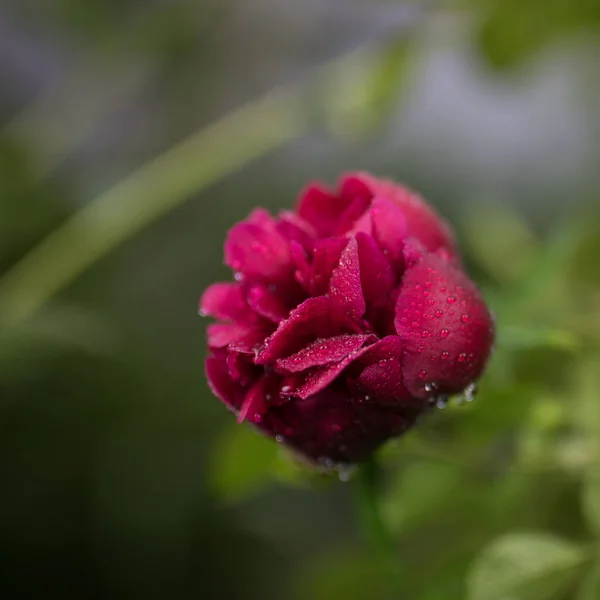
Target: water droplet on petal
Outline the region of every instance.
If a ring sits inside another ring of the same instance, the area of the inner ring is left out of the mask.
[[[456,297],[454,296],[449,296],[447,299],[447,303],[449,304],[453,304],[456,300]]]
[[[436,408],[443,410],[447,407],[449,397],[446,395],[441,395],[436,398],[435,403]]]
[[[467,323],[469,321],[469,317],[468,314],[462,314],[461,316],[461,320],[463,323]]]
[[[467,402],[472,402],[474,399],[477,392],[477,387],[476,383],[473,382],[466,386],[466,387],[463,392],[464,397]]]
[[[440,336],[441,338],[445,338],[448,337],[449,333],[449,330],[446,328],[445,328],[440,331]]]

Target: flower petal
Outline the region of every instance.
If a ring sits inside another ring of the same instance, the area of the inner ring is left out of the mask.
[[[320,295],[324,294],[328,291],[333,270],[339,262],[341,254],[348,243],[347,239],[342,237],[319,240],[316,244],[314,250],[308,291],[313,295]]]
[[[387,304],[389,300],[389,295],[393,288],[394,282],[394,277],[392,271],[388,262],[371,236],[358,232],[356,236],[360,266],[360,273],[362,289],[367,305],[372,306],[383,306]]]
[[[275,323],[279,323],[280,321],[288,316],[288,312],[280,298],[272,292],[264,285],[257,284],[251,286],[247,293],[247,298],[248,306],[259,315]]]
[[[490,352],[494,335],[493,321],[477,288],[461,270],[434,254],[428,254],[405,272],[395,310],[395,327],[398,335],[402,340],[405,356],[403,360],[404,381],[408,390],[416,397],[430,396],[432,386],[441,393],[459,393],[481,374]]]
[[[365,299],[362,292],[360,265],[357,239],[353,238],[348,243],[339,260],[338,266],[333,272],[330,283],[329,292],[332,304],[337,311],[355,321],[359,320],[364,315],[366,308]]]
[[[315,394],[324,389],[330,384],[354,361],[367,351],[369,347],[363,347],[357,349],[345,356],[342,360],[319,367],[305,377],[304,382],[296,388],[294,395],[300,398],[305,399]]]
[[[246,393],[244,400],[237,417],[238,423],[242,423],[245,419],[251,422],[261,422],[263,414],[267,411],[266,390],[267,378],[263,376],[253,383]]]
[[[205,371],[209,387],[212,393],[223,402],[232,410],[237,409],[241,406],[244,395],[244,391],[243,387],[234,381],[231,377],[228,370],[226,362],[226,353],[224,349],[210,352],[206,359],[205,364]]]
[[[402,211],[400,207],[384,197],[375,197],[372,203],[371,213],[373,232],[373,237],[377,242],[382,251],[388,258],[397,270],[401,271],[403,263],[403,252],[404,240],[407,234],[407,224]]]
[[[208,287],[201,297],[200,304],[200,313],[204,316],[211,316],[219,319],[230,320],[238,322],[245,322],[252,321],[253,316],[246,302],[241,286],[236,283],[217,283]]]
[[[227,346],[233,342],[243,339],[250,331],[246,326],[235,324],[225,323],[227,324],[218,323],[208,325],[207,330],[207,336],[208,346],[211,348],[222,348]]]
[[[338,196],[332,193],[317,183],[312,183],[301,194],[299,200],[297,210],[298,215],[307,221],[312,225],[319,236],[324,237],[331,235],[337,229],[337,225],[340,214],[347,208],[349,202],[341,200]]]
[[[406,389],[403,382],[402,363],[402,341],[397,335],[389,336],[370,346],[360,359],[360,363],[366,365],[357,380],[356,384],[371,400],[393,405],[405,405],[411,399],[411,395]]]
[[[235,225],[229,232],[225,245],[225,261],[233,270],[251,278],[261,281],[269,282],[284,279],[291,273],[292,265],[289,243],[275,228],[275,224],[269,215],[263,211],[255,211],[248,220]]]
[[[234,381],[243,386],[247,386],[255,379],[257,368],[252,362],[251,357],[247,354],[234,351],[227,351],[226,363],[229,374]]]
[[[341,332],[336,330],[336,326],[332,319],[332,312],[330,300],[323,296],[309,298],[292,311],[287,319],[282,320],[277,329],[265,342],[264,346],[255,359],[255,363],[264,365],[272,363],[279,358],[292,354],[318,337],[327,337]]]
[[[280,213],[276,226],[277,231],[286,239],[291,242],[296,242],[306,249],[312,249],[316,238],[316,231],[312,225],[294,213],[289,211],[284,211]]]
[[[365,194],[367,189],[372,197],[386,198],[399,206],[403,213],[407,228],[407,234],[416,237],[431,252],[444,247],[453,258],[458,256],[455,242],[450,228],[442,217],[417,194],[411,190],[386,179],[377,178],[365,172],[347,174],[342,180],[340,186],[342,193]]]
[[[284,373],[296,373],[312,367],[324,365],[331,362],[339,361],[362,346],[370,337],[375,336],[361,335],[344,335],[327,338],[321,338],[287,358],[277,360],[276,365],[277,370]]]

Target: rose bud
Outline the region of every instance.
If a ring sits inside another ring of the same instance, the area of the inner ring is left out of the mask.
[[[237,416],[312,461],[329,465],[354,463],[365,458],[387,439],[404,433],[428,407],[451,394],[470,393],[489,356],[494,337],[493,321],[480,293],[462,269],[452,232],[446,223],[418,195],[397,184],[361,172],[344,176],[335,192],[313,183],[301,194],[295,212],[281,212],[276,218],[260,208],[230,230],[225,245],[225,262],[234,271],[234,282],[213,284],[205,291],[200,304],[201,314],[213,316],[220,322],[208,326],[206,372],[210,388]]]

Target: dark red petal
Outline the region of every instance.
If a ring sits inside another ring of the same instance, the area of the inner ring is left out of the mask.
[[[333,307],[340,313],[347,316],[352,320],[357,321],[364,315],[366,308],[365,300],[362,289],[358,245],[356,238],[352,238],[348,243],[339,260],[338,266],[333,272],[330,283],[329,292]]]
[[[349,202],[342,200],[319,184],[313,183],[308,186],[301,194],[298,203],[297,214],[312,225],[319,236],[324,237],[331,235],[336,231],[338,220],[340,215],[347,207]]]
[[[411,190],[386,179],[381,179],[363,172],[349,174],[343,178],[340,186],[343,193],[364,194],[366,189],[370,191],[371,197],[384,197],[398,205],[402,210],[407,226],[407,234],[419,239],[428,250],[434,251],[441,247],[446,248],[450,256],[455,258],[458,254],[451,230],[443,218],[417,194]]]
[[[370,346],[360,359],[360,363],[366,365],[357,380],[357,386],[373,401],[377,401],[392,405],[405,405],[411,399],[411,395],[406,389],[403,382],[402,365],[402,340],[396,335],[389,336]]]
[[[370,203],[369,199],[360,197],[355,197],[350,204],[339,217],[336,230],[337,235],[343,235],[354,228],[356,223],[359,221],[366,211]]]
[[[265,340],[273,330],[273,326],[267,329],[261,325],[249,329],[229,344],[228,349],[245,354],[255,354],[263,344]]]
[[[313,226],[299,216],[292,212],[284,211],[279,216],[276,226],[277,231],[287,240],[298,243],[306,250],[312,250],[315,241],[317,236],[316,232]]]
[[[289,317],[281,322],[275,332],[267,339],[263,348],[258,354],[255,360],[256,364],[266,364],[273,363],[279,358],[292,354],[318,337],[327,337],[334,334],[335,326],[332,320],[331,304],[328,298],[322,296],[314,298],[309,298],[292,311]]]
[[[208,325],[207,330],[207,336],[208,346],[212,348],[221,348],[227,346],[233,342],[243,339],[250,331],[246,326],[235,324],[224,324],[218,323]]]
[[[263,376],[252,384],[246,394],[237,419],[239,424],[246,420],[253,422],[260,422],[262,419],[262,415],[266,412],[267,408],[266,396],[267,378]]]
[[[229,374],[233,380],[243,386],[249,385],[255,378],[257,369],[252,362],[248,354],[228,350],[226,358],[226,363]]]
[[[338,265],[341,254],[348,243],[347,238],[327,238],[317,242],[314,249],[309,286],[309,292],[313,295],[320,295],[325,294],[328,290],[334,268]]]
[[[230,230],[225,245],[225,261],[233,270],[255,279],[268,282],[273,281],[287,277],[291,271],[292,264],[289,243],[276,229],[273,221],[265,216],[263,211],[256,211],[247,221],[239,223]]]
[[[247,293],[247,298],[248,306],[259,315],[275,323],[279,323],[284,318],[288,316],[288,311],[279,297],[270,291],[268,287],[264,285],[257,284],[251,286]]]
[[[370,210],[366,210],[362,215],[354,224],[353,226],[346,234],[347,237],[351,237],[356,234],[360,232],[367,234],[368,236],[372,236],[373,234],[372,216]]]
[[[366,335],[342,335],[328,338],[319,339],[291,356],[287,358],[277,360],[276,367],[280,372],[287,373],[296,373],[312,367],[324,365],[331,362],[339,361],[347,355],[361,347],[370,336]]]
[[[368,178],[375,179],[375,178],[365,173],[360,172],[356,173],[349,173],[341,177],[339,184],[340,196],[347,198],[354,198],[359,197],[371,200],[374,194],[371,185],[369,185]]]
[[[341,360],[316,369],[305,377],[304,382],[295,390],[294,395],[300,398],[305,399],[317,393],[325,388],[331,383],[355,360],[367,351],[369,347],[363,347],[355,350],[346,356]]]
[[[372,306],[386,305],[389,300],[389,295],[393,288],[394,278],[392,271],[389,264],[372,237],[360,232],[356,234],[360,267],[360,275],[363,292],[367,305]]]
[[[384,197],[375,197],[372,203],[371,212],[373,236],[381,249],[396,269],[401,269],[403,262],[403,252],[404,240],[407,235],[407,226],[402,209],[391,201]]]
[[[341,388],[333,390],[331,386],[304,400],[291,401],[281,406],[269,410],[259,427],[269,435],[278,437],[288,446],[314,461],[330,465],[337,463],[353,463],[364,459],[392,435],[399,435],[413,424],[417,411],[404,410],[400,411],[367,403],[358,403],[349,398],[348,391]]]
[[[205,363],[205,368],[208,384],[213,394],[233,410],[240,408],[244,395],[244,391],[242,387],[231,378],[226,363],[226,351],[213,351],[208,356]]]
[[[415,396],[423,398],[432,393],[424,388],[436,388],[442,393],[459,393],[481,374],[491,350],[494,334],[492,319],[480,294],[473,282],[460,270],[434,254],[429,254],[405,272],[395,310],[395,328],[402,341],[405,355],[403,361],[404,382],[408,390]]]
[[[239,322],[244,322],[251,321],[253,316],[245,300],[241,286],[236,283],[217,283],[208,287],[202,296],[200,302],[200,313],[204,316],[210,316],[220,319],[231,320]]]

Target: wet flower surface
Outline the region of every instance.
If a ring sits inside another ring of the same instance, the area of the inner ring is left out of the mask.
[[[444,221],[416,193],[396,184],[362,172],[344,176],[335,192],[313,183],[302,192],[295,212],[282,212],[276,218],[260,208],[230,230],[225,245],[225,261],[234,273],[234,282],[212,284],[200,301],[200,312],[220,321],[208,326],[206,372],[211,390],[239,417],[311,460],[335,465],[361,461],[387,439],[405,432],[427,408],[451,394],[471,392],[487,361],[494,338],[493,322],[480,293],[463,270],[452,232]]]

